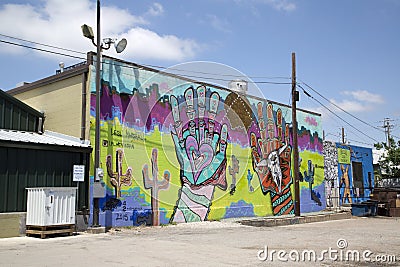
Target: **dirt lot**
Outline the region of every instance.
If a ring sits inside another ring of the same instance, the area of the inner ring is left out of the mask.
[[[70,237],[59,237],[44,239],[29,237],[21,237],[0,239],[0,266],[7,266],[265,266],[269,265],[278,266],[378,266],[386,265],[392,260],[391,266],[400,266],[400,218],[375,217],[373,218],[355,218],[343,220],[275,227],[257,227],[243,226],[233,221],[209,222],[173,225],[161,227],[143,227],[127,229],[114,229],[105,234],[81,234]],[[398,262],[393,262],[394,255]]]

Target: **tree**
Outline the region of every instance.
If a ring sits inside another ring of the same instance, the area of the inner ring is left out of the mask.
[[[385,143],[378,143],[374,144],[374,146],[377,150],[384,149],[385,152],[383,157],[379,160],[379,162],[383,175],[383,176],[390,177],[400,177],[400,141],[395,142],[395,140],[391,137],[389,137],[389,146]]]

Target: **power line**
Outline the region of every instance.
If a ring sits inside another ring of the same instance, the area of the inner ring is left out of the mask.
[[[363,142],[357,140],[346,138],[347,140],[355,143],[358,143],[366,145],[373,146],[374,144]],[[341,137],[341,135],[339,134],[327,133],[329,134],[340,139]]]
[[[327,107],[322,103],[311,95],[299,84],[297,84],[298,87],[302,89],[305,94],[309,97],[314,100],[330,112],[338,118],[344,122],[352,128],[358,132],[372,140],[376,141],[374,142],[379,142],[379,141],[372,137],[368,135],[363,132],[359,131],[359,129],[358,129],[354,126],[339,116],[330,109]]]
[[[383,131],[379,128],[370,124],[355,116],[348,112],[325,97],[317,91],[307,84],[305,82],[301,81],[301,83],[302,83],[317,94],[322,98],[340,110],[344,112],[355,119],[381,132]]]
[[[60,55],[77,59],[81,59],[85,60],[85,58],[71,55],[66,54],[58,52],[48,50],[34,47],[29,46],[21,44],[11,42],[2,40],[0,40],[0,42],[16,46],[18,46],[31,49],[36,50],[43,52],[47,52],[48,53]]]
[[[6,37],[8,38],[17,40],[34,44],[56,49],[79,54],[83,54],[85,55],[86,53],[74,50],[63,48],[51,45],[41,43],[28,40],[20,38],[7,35],[3,34],[0,33],[0,36]]]
[[[77,59],[85,60],[87,58],[72,55],[58,52],[40,48],[30,46],[16,43],[3,40],[0,40],[0,42],[16,46],[18,46],[43,52],[69,57]],[[200,76],[185,74],[181,74],[180,76],[189,78],[198,79],[209,80],[229,82],[233,80],[228,79],[209,77]],[[289,82],[282,82],[262,81],[248,81],[248,82],[256,84],[268,84],[283,85],[292,84]],[[131,69],[138,68],[133,66],[128,66],[124,64],[121,64],[120,67],[129,68],[133,68]],[[212,75],[227,76],[232,76],[230,75],[218,74],[214,74]],[[154,68],[155,66],[148,65],[142,64],[143,66],[148,67],[150,67],[149,66]],[[158,68],[168,69],[173,70],[173,68],[166,68],[158,66]],[[49,47],[60,49],[60,48],[52,46],[46,45]],[[112,63],[103,62],[103,64],[109,64],[111,65]],[[70,51],[72,51],[68,49],[64,49],[62,50]],[[174,74],[169,72],[164,72],[168,74]],[[196,72],[194,71],[187,71],[188,72]],[[241,76],[235,76],[238,77],[243,77]],[[85,53],[79,52],[80,53],[84,54]],[[182,71],[186,71],[186,70],[180,70]],[[207,73],[210,74],[212,73]]]
[[[181,72],[186,72],[202,74],[209,75],[221,76],[226,77],[241,78],[260,79],[285,79],[290,80],[291,78],[290,77],[278,76],[254,76],[238,75],[230,74],[214,73],[199,71],[190,70],[175,68],[177,67],[166,67],[157,65],[145,64],[141,64],[144,66],[158,69],[167,70],[171,70]],[[290,82],[284,83],[275,82],[278,84],[291,84]],[[257,83],[267,83],[261,81]]]
[[[245,77],[251,79],[291,79],[290,77],[278,76],[273,77],[263,76],[253,76],[251,77],[243,75],[226,74],[218,73],[217,74],[208,72],[189,70],[181,69],[174,67],[168,67],[155,65],[145,64],[141,64],[144,66],[158,69],[178,71],[179,72],[185,72],[202,74],[219,76],[237,78],[243,78]],[[86,53],[79,51],[74,50],[60,47],[28,40],[8,35],[2,34],[0,32],[0,36],[6,37],[12,39],[30,43],[47,47],[74,53],[86,55]],[[292,84],[289,82],[286,83],[282,82],[278,82],[262,81],[256,82],[252,81],[253,83],[268,84]],[[218,78],[202,77],[198,77],[200,78],[212,79],[217,80],[228,81],[232,80],[226,80]],[[26,48],[36,49],[33,47],[31,47],[20,45]],[[122,67],[128,67],[123,65],[122,65]],[[196,77],[198,76],[189,76],[192,77]],[[16,45],[18,44],[12,43]]]
[[[3,40],[0,40],[0,42],[16,46],[18,46],[43,52],[84,60],[86,60],[86,58],[58,52],[31,46],[16,43]],[[195,73],[227,77],[234,77],[243,78],[243,76],[226,74],[218,74],[199,71],[193,71],[180,69],[171,67],[171,68],[162,67],[162,66],[149,65],[143,64],[143,66],[161,69]],[[80,54],[86,54],[86,53],[70,49],[63,48],[55,46],[32,41],[3,34],[0,34],[0,36],[6,37],[8,38],[30,43],[47,47],[65,51]],[[300,82],[316,93],[321,97],[336,107],[352,117],[365,124],[377,130],[382,131],[382,130],[356,117],[329,100],[309,85],[302,81]],[[333,112],[328,108],[309,94],[300,84],[296,85],[301,88],[306,95],[311,98],[329,111],[334,115],[358,131],[358,130],[346,121]],[[212,77],[207,77],[192,75],[185,74],[180,76],[198,79],[221,81],[231,81],[231,79],[216,78]],[[262,81],[250,81],[251,83],[260,84],[264,84],[287,85],[292,83],[290,82],[284,82]],[[291,79],[288,77],[246,77],[255,79],[260,78],[283,79]],[[138,68],[133,66],[128,66],[125,64],[121,64],[120,67],[129,68]],[[359,131],[361,133],[371,139],[377,142],[374,138],[370,137],[364,133]],[[113,63],[102,62],[105,64],[111,64]],[[164,72],[168,74],[172,74],[174,73]]]

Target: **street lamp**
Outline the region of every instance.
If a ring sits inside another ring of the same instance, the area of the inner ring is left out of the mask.
[[[111,44],[115,44],[115,48],[117,53],[121,53],[125,48],[127,44],[127,40],[124,38],[116,44],[116,39],[108,38],[103,39],[101,43],[100,19],[100,0],[97,0],[97,42],[94,41],[94,36],[93,31],[91,27],[85,24],[81,26],[82,32],[85,37],[91,39],[92,43],[97,49],[96,56],[97,54],[96,63],[96,109],[95,132],[95,158],[94,162],[95,172],[95,183],[100,183],[100,178],[103,172],[100,166],[100,86],[101,72],[102,50],[108,50],[111,46]],[[96,196],[93,200],[94,209],[93,216],[93,227],[99,227],[99,200]]]

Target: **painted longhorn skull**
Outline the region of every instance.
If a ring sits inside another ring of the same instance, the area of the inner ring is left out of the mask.
[[[280,155],[286,150],[287,146],[287,144],[285,144],[277,150],[270,152],[265,159],[263,159],[258,163],[256,165],[256,169],[261,172],[265,174],[270,173],[277,188],[278,189],[276,193],[280,194],[281,193],[283,188],[282,185],[282,177],[283,179],[282,170],[280,164]]]

